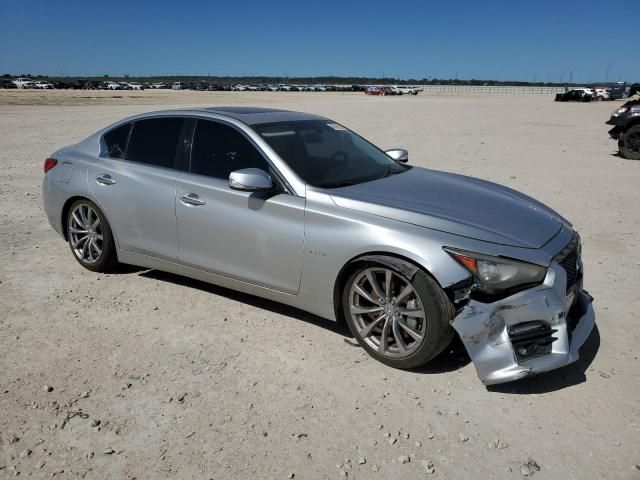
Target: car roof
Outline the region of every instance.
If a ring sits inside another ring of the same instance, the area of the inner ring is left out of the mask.
[[[248,107],[207,107],[203,108],[193,109],[230,117],[249,125],[290,121],[313,120],[326,120],[326,118],[311,114],[280,109],[272,108]]]
[[[253,125],[282,122],[312,120],[331,121],[324,117],[306,113],[270,108],[248,107],[187,107],[183,108],[155,111],[148,112],[128,117],[110,126],[99,132],[101,135],[105,132],[122,124],[133,121],[160,116],[206,114],[225,117],[238,121],[247,125]]]

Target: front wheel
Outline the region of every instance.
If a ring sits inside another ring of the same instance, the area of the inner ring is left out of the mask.
[[[627,129],[619,141],[619,148],[621,155],[625,158],[635,160],[640,160],[640,125],[636,125]]]
[[[111,270],[117,263],[117,257],[112,233],[106,218],[96,204],[86,199],[82,199],[74,202],[69,209],[67,220],[67,234],[68,242],[76,260],[84,267],[94,272],[105,272]]]
[[[449,324],[454,315],[453,305],[438,284],[426,273],[419,271],[410,279],[386,266],[369,263],[361,266],[347,280],[343,293],[342,302],[345,317],[350,330],[358,342],[371,356],[384,363],[395,368],[407,369],[423,365],[443,351],[452,339],[453,330]]]

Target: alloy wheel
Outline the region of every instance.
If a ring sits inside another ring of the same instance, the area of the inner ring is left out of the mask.
[[[355,277],[349,293],[349,310],[353,323],[362,339],[373,349],[382,355],[393,358],[407,357],[416,351],[424,341],[426,330],[426,316],[425,309],[414,286],[409,281],[390,269],[379,267],[372,267],[366,269]]]
[[[76,257],[84,264],[94,264],[101,258],[103,250],[103,236],[102,225],[99,217],[96,211],[90,206],[84,203],[80,203],[74,207],[70,215],[68,225],[68,234],[69,242]]]

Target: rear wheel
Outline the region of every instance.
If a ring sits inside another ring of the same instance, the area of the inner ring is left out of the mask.
[[[86,199],[82,199],[74,202],[69,209],[67,220],[67,236],[70,247],[77,261],[83,266],[92,271],[101,272],[110,271],[117,263],[117,257],[111,229],[105,217],[96,204]]]
[[[640,125],[634,125],[625,131],[619,141],[619,148],[620,152],[624,158],[636,160],[640,160]]]
[[[426,273],[419,271],[410,279],[396,271],[382,265],[368,263],[361,266],[347,280],[343,294],[342,303],[344,314],[351,332],[360,344],[371,356],[388,365],[397,368],[413,368],[424,364],[440,353],[449,343],[453,335],[453,330],[449,324],[454,314],[453,306],[439,285]]]

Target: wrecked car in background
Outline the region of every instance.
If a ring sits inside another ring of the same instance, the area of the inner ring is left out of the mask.
[[[564,366],[578,359],[578,350],[596,324],[590,297],[584,290],[580,237],[565,218],[536,200],[508,188],[482,180],[407,165],[408,151],[399,148],[383,151],[340,124],[319,115],[243,106],[172,110],[137,115],[108,126],[79,143],[56,152],[44,162],[43,199],[48,221],[68,242],[73,258],[90,271],[107,271],[119,262],[172,272],[288,304],[332,320],[345,321],[361,346],[374,358],[395,368],[415,368],[430,361],[445,349],[457,331],[485,385],[506,382]]]
[[[634,93],[633,99],[627,102],[621,107],[617,109],[613,112],[611,117],[606,123],[615,127],[608,132],[612,139],[617,140],[620,154],[626,159],[640,160],[640,93]]]
[[[568,102],[572,101],[581,102],[589,102],[594,100],[595,94],[594,90],[588,89],[572,89],[565,92],[556,94],[555,101],[560,102]]]

